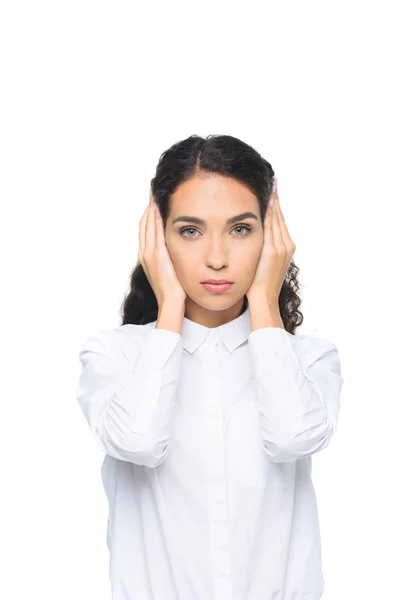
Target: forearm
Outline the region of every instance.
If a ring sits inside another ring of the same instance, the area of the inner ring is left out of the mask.
[[[166,309],[160,312],[161,320],[158,329],[151,330],[145,338],[141,335],[136,335],[136,328],[127,328],[121,327],[101,332],[96,336],[91,336],[84,345],[79,355],[83,368],[79,382],[78,399],[90,427],[101,449],[107,454],[118,459],[146,466],[156,466],[165,458],[170,437],[172,415],[175,403],[183,350],[179,333],[170,329],[176,325],[176,321],[166,319],[170,315],[176,315],[177,311],[173,312]]]
[[[166,300],[159,308],[157,322],[155,328],[158,329],[166,329],[181,334],[182,332],[183,321],[185,310],[185,302],[179,302],[172,300]]]
[[[248,339],[251,362],[253,366],[257,400],[260,414],[261,433],[266,453],[273,462],[287,462],[310,455],[323,449],[329,444],[336,429],[340,405],[340,393],[342,381],[340,370],[340,363],[336,346],[328,340],[304,335],[293,335],[284,329],[276,305],[261,298],[255,302],[253,297],[250,305],[251,331]]]

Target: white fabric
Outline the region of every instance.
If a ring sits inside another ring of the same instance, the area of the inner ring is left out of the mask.
[[[106,454],[101,471],[109,506],[107,544],[110,554],[109,571],[113,600],[320,600],[324,587],[317,505],[311,475],[312,455],[329,446],[337,428],[342,380],[337,346],[325,339],[301,334],[293,335],[282,329],[266,327],[251,332],[249,306],[243,314],[223,326],[210,329],[184,318],[182,334],[155,328],[155,321],[146,325],[123,325],[89,336],[79,355],[82,367],[77,398],[100,450]]]

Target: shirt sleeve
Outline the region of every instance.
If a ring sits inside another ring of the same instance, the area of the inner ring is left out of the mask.
[[[87,339],[79,353],[81,372],[78,386],[77,399],[97,443],[103,452],[118,459],[151,467],[157,466],[166,458],[169,445],[171,420],[174,407],[183,349],[180,333],[164,329],[152,329],[145,338],[132,331],[126,331],[123,326],[110,330],[103,330]]]
[[[257,404],[259,408],[262,441],[266,453],[273,462],[289,462],[309,456],[326,448],[336,432],[340,408],[340,395],[343,381],[337,346],[327,339],[305,335],[294,335],[281,328],[267,327],[252,331],[248,339],[250,354],[254,371]]]

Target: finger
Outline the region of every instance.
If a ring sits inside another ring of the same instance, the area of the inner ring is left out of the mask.
[[[282,212],[278,193],[276,192],[275,204],[277,216],[280,223],[280,228],[283,240],[285,244],[286,245],[290,245],[292,244],[292,240],[287,227],[284,216]]]
[[[150,200],[149,203],[146,208],[142,217],[140,220],[139,229],[139,247],[138,256],[141,263],[142,263],[144,250],[145,246],[145,235],[146,225],[148,214],[148,213],[150,206]]]
[[[283,239],[280,225],[280,221],[278,217],[276,206],[276,196],[275,194],[272,210],[272,227],[274,242],[275,247],[279,250],[281,250],[285,248],[284,240]]]
[[[154,249],[156,240],[155,224],[155,220],[154,201],[152,196],[151,196],[149,209],[146,222],[145,235],[145,250],[151,254]]]
[[[158,205],[155,203],[155,213],[156,235],[156,245],[160,246],[164,244],[165,244],[164,231],[162,218],[159,209]]]
[[[275,190],[274,196],[275,200],[274,201],[276,208],[277,213],[279,220],[284,222],[284,217],[281,208],[279,194],[277,188]]]
[[[271,244],[272,247],[274,247],[273,236],[273,208],[274,207],[269,204],[268,204],[265,217],[264,234],[264,239],[266,244]]]

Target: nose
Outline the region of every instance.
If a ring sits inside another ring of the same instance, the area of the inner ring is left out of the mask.
[[[206,250],[206,254],[205,261],[209,266],[215,269],[219,269],[224,266],[228,264],[228,253],[227,248],[220,236],[216,236],[211,238]]]

